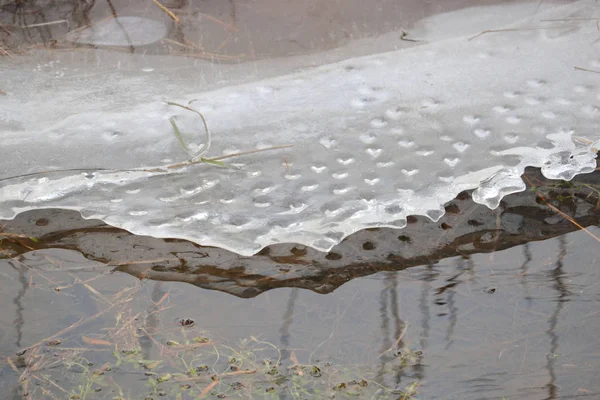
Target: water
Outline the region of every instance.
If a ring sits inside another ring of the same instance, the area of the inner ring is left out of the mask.
[[[597,251],[585,251],[599,244],[581,231],[543,242],[527,244],[496,253],[446,259],[439,263],[398,271],[382,272],[348,282],[326,296],[298,288],[274,289],[248,300],[182,283],[141,281],[119,272],[106,275],[104,267],[70,252],[50,253],[44,257],[32,254],[14,261],[2,260],[2,356],[12,356],[22,348],[45,338],[79,320],[106,309],[108,304],[82,285],[84,281],[107,297],[134,286],[129,311],[120,318],[132,319],[137,331],[121,348],[140,347],[144,359],[164,360],[157,372],[176,371],[161,347],[169,339],[182,341],[182,330],[189,339],[199,335],[209,337],[218,344],[239,348],[241,340],[253,337],[278,347],[286,367],[295,363],[320,366],[323,376],[298,385],[331,394],[338,383],[364,379],[370,383],[364,392],[376,397],[375,386],[402,390],[417,381],[418,399],[552,399],[578,397],[600,398],[598,382],[598,310],[600,280]],[[96,347],[85,354],[95,371],[109,361],[115,370],[105,373],[123,389],[127,399],[153,393],[140,368],[130,365],[117,366],[106,347],[85,345],[84,336],[116,342],[107,335],[117,322],[117,311],[110,309],[98,319],[59,336],[63,343],[44,354],[52,361],[69,348]],[[232,379],[223,378],[214,390],[238,398],[263,398],[268,387],[274,387],[281,398],[294,398],[291,383],[240,377],[245,389],[232,391]],[[84,381],[91,373],[76,369],[63,378],[50,368],[32,374],[47,374],[61,384]],[[18,386],[16,374],[3,362],[0,384],[6,392]],[[115,395],[115,384],[92,385],[103,390],[88,398],[110,398]],[[158,385],[173,398],[180,384],[166,382]],[[272,348],[254,350],[259,359],[276,357]],[[177,328],[179,319],[195,320],[195,328]],[[196,364],[212,364],[215,355],[202,354]],[[167,293],[166,309],[159,313],[154,305]],[[38,386],[31,385],[32,398],[45,398]],[[201,389],[211,383],[208,375],[196,382]],[[35,384],[61,395],[45,382]],[[227,363],[216,368],[220,372],[227,371]],[[399,398],[389,393],[379,398]],[[154,332],[153,341],[143,332]],[[188,361],[197,353],[187,351]],[[59,293],[53,288],[63,286]],[[342,390],[337,397],[345,398]]]

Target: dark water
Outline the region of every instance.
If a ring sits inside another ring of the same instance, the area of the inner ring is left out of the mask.
[[[194,320],[199,331],[219,342],[234,346],[253,336],[278,346],[289,365],[292,350],[299,362],[310,365],[328,362],[331,370],[345,370],[321,385],[327,391],[343,380],[362,379],[389,388],[403,388],[415,382],[419,383],[417,399],[475,399],[510,398],[519,399],[600,398],[599,368],[600,286],[598,243],[582,230],[550,240],[523,245],[495,253],[450,258],[434,265],[426,265],[395,272],[384,272],[353,280],[327,296],[296,288],[275,289],[252,299],[244,299],[182,283],[139,281],[124,273],[107,274],[104,266],[67,251],[32,252],[17,260],[3,260],[0,264],[2,276],[1,348],[3,358],[14,355],[22,348],[37,342],[86,317],[105,309],[109,305],[83,285],[84,281],[106,297],[139,284],[132,297],[128,317],[139,315],[136,324],[155,331],[163,344],[170,336],[181,340],[177,320],[187,318]],[[105,337],[106,330],[116,326],[117,313],[110,310],[98,319],[60,336],[64,347],[88,347],[81,337]],[[115,379],[132,399],[150,390],[143,380],[116,375]],[[161,359],[160,347],[140,336],[128,345],[141,348],[147,359]],[[18,387],[18,377],[3,361],[0,382],[4,393]],[[153,305],[168,292],[168,310],[152,315]],[[261,393],[235,393],[243,398],[261,397],[266,389],[262,388]],[[92,355],[98,364],[110,359],[109,355]],[[100,391],[89,398],[111,398]],[[48,398],[38,389],[32,398]],[[279,389],[282,397],[293,398],[289,392]],[[52,289],[58,286],[67,286],[59,292]],[[590,230],[600,236],[598,227]]]
[[[598,187],[599,172],[577,178],[570,184],[544,180],[533,169],[526,178],[536,188],[506,198],[499,209],[492,211],[472,203],[466,193],[447,205],[448,214],[436,223],[415,218],[406,230],[377,230],[358,232],[327,255],[294,245],[277,245],[249,258],[180,241],[138,237],[95,221],[83,221],[74,213],[57,210],[30,212],[4,223],[4,231],[14,235],[2,242],[0,334],[0,386],[6,398],[165,398],[197,398],[207,388],[206,398],[333,398],[456,399],[535,399],[600,398],[600,336],[600,273]],[[588,230],[579,230],[565,215],[572,216]],[[200,367],[197,377],[188,370]]]

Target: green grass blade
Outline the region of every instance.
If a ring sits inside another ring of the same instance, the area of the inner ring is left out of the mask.
[[[221,167],[226,167],[226,164],[220,161],[207,159],[205,158],[200,158],[200,161],[207,164],[215,165]]]
[[[188,149],[186,144],[180,131],[175,121],[174,117],[170,117],[172,118],[169,118],[169,123],[170,122],[176,137],[180,143],[181,147],[190,155],[189,149]]]
[[[179,107],[197,114],[201,119],[204,126],[205,131],[206,135],[206,143],[201,146],[200,150],[191,156],[191,161],[195,161],[199,159],[199,156],[209,149],[211,145],[211,134],[207,124],[206,120],[203,115],[203,114],[198,111],[187,106],[172,102],[167,102],[168,105],[173,106]],[[174,125],[170,118],[172,126],[176,129],[176,136],[178,131],[179,133],[180,142],[184,144],[184,148],[188,149],[184,142],[182,142],[182,138],[181,133],[178,129],[175,128],[176,124]],[[188,155],[190,150],[185,150],[188,151]]]

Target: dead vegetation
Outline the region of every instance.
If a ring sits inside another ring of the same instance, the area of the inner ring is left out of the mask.
[[[264,339],[252,336],[234,343],[213,336],[202,327],[202,322],[186,318],[173,318],[168,314],[174,297],[168,292],[153,292],[149,297],[141,282],[118,288],[107,288],[101,281],[104,273],[85,279],[61,269],[60,260],[47,257],[47,262],[56,264],[55,272],[34,270],[24,263],[19,266],[30,273],[29,290],[50,292],[59,305],[74,294],[77,287],[86,291],[98,311],[75,322],[36,342],[22,347],[19,351],[0,360],[0,372],[13,376],[12,396],[24,399],[88,399],[226,398],[269,398],[290,395],[294,398],[322,398],[336,394],[342,397],[370,396],[377,392],[380,398],[411,399],[417,392],[418,382],[412,383],[403,390],[388,388],[375,381],[375,370],[368,366],[339,365],[313,360],[303,364],[299,361],[295,350],[285,351]],[[415,363],[416,359],[407,356],[403,363],[407,367]],[[402,353],[411,354],[408,347]]]
[[[14,54],[23,54],[32,50],[73,51],[83,50],[98,47],[91,45],[77,43],[77,33],[92,27],[100,22],[119,17],[122,13],[109,0],[101,2],[94,0],[84,2],[69,0],[50,1],[42,0],[25,1],[9,0],[0,3],[0,56],[10,57]],[[171,27],[169,36],[164,38],[157,44],[143,46],[139,49],[130,44],[126,46],[103,46],[109,50],[127,52],[141,52],[149,54],[169,54],[201,59],[216,62],[230,62],[235,63],[247,60],[253,50],[249,48],[247,53],[229,54],[224,50],[227,45],[233,43],[239,31],[235,24],[229,23],[211,15],[198,11],[184,11],[176,5],[166,4],[156,0],[146,0],[152,4],[175,25]],[[189,19],[197,16],[222,30],[222,42],[208,45],[186,38],[193,29],[195,22]],[[106,10],[104,18],[92,18],[92,12],[99,9]]]

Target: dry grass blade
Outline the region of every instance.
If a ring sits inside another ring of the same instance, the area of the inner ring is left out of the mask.
[[[579,67],[575,66],[574,69],[577,70],[589,72],[596,73],[600,74],[600,71],[593,70]]]
[[[259,371],[255,369],[249,370],[240,370],[232,372],[228,372],[216,375],[211,378],[216,380],[211,383],[218,383],[220,379],[225,378],[243,375],[250,375],[255,374]],[[205,380],[209,377],[205,376],[196,376],[192,377],[189,377],[177,379],[174,381],[181,382],[189,382],[201,380]]]
[[[230,158],[235,157],[252,154],[264,152],[273,150],[289,148],[293,147],[293,145],[282,145],[278,146],[274,146],[261,149],[252,150],[248,151],[235,153],[221,156],[207,159],[207,161],[216,161]]]
[[[600,238],[595,235],[594,234],[571,217],[553,205],[538,191],[537,194],[544,203],[546,205],[553,210],[558,213],[574,225],[585,232],[597,241],[600,242]],[[529,186],[533,188],[535,186],[527,176],[523,174],[523,178]]]
[[[81,318],[76,322],[52,335],[45,338],[33,344],[22,349],[21,351],[23,351],[38,347],[44,343],[49,341],[68,332],[93,320],[101,316],[109,311],[117,304],[113,304],[105,309],[87,318]]]
[[[100,299],[108,304],[112,305],[113,303],[99,292],[94,288],[90,285],[84,282],[82,282],[83,286]]]
[[[595,235],[572,218],[556,207],[549,203],[546,203],[546,205],[555,211],[560,214],[571,223],[587,233],[587,234],[593,238],[597,241],[600,242],[600,238]]]
[[[219,382],[220,381],[216,380],[212,382],[205,388],[204,388],[200,394],[200,397],[206,396]]]
[[[146,260],[132,261],[126,261],[112,262],[107,265],[114,266],[135,265],[145,264],[149,264],[163,262],[172,261],[175,259],[173,258],[161,258],[157,259]]]
[[[25,29],[37,27],[40,27],[52,25],[61,24],[65,23],[68,24],[68,21],[64,19],[63,20],[59,20],[55,21],[40,23],[35,24],[25,25],[20,26],[20,28]]]
[[[177,23],[179,24],[180,22],[180,20],[173,12],[163,5],[157,0],[152,0],[158,7]]]
[[[12,56],[10,52],[2,46],[0,46],[0,55],[6,56],[12,58]]]
[[[111,337],[114,338],[117,336],[125,329],[139,318],[142,313],[140,312],[139,312],[132,317],[125,323],[116,331],[111,334]]]
[[[162,41],[165,42],[177,45],[178,46],[179,46],[190,49],[196,49],[196,47],[192,45],[183,43],[173,40],[167,38],[163,38]]]
[[[42,380],[53,386],[57,388],[64,393],[66,393],[68,394],[69,392],[60,386],[56,383],[44,376],[41,377],[41,378],[36,375],[34,377],[39,380]]]
[[[20,374],[19,370],[18,369],[14,363],[11,359],[12,358],[8,357],[6,358],[8,365],[12,368],[15,373]]]
[[[0,236],[3,237],[11,239],[17,239],[15,238],[22,239],[30,239],[30,236],[19,234],[9,233],[0,231]]]
[[[194,349],[207,346],[214,346],[214,343],[210,341],[202,343],[195,343],[179,345],[173,345],[169,346],[169,351],[166,353],[171,353],[176,352],[180,350],[187,350]]]
[[[233,61],[239,61],[246,57],[246,54],[240,54],[236,56],[231,56],[222,54],[206,52],[202,52],[198,53],[184,54],[188,57],[212,60]]]
[[[591,17],[592,18],[575,18],[555,19],[544,19],[540,21],[547,22],[559,22],[580,21],[595,21],[597,30],[600,31],[600,19]]]
[[[234,32],[239,32],[239,30],[235,27],[220,20],[210,15],[204,13],[200,13],[201,16],[219,24],[228,29]]]
[[[563,26],[553,26],[549,27],[545,27],[525,28],[515,28],[497,29],[485,30],[474,36],[468,39],[468,41],[474,40],[475,39],[483,35],[490,33],[513,32],[529,31],[533,31],[551,29],[561,29],[566,28]]]
[[[82,341],[87,344],[91,345],[108,346],[113,346],[113,343],[110,342],[105,340],[93,338],[92,337],[82,336]]]
[[[294,365],[293,364],[292,368],[296,367],[296,372],[299,376],[303,376],[304,374],[300,365],[299,361],[296,356],[295,351],[292,351],[290,355],[290,359]]]

